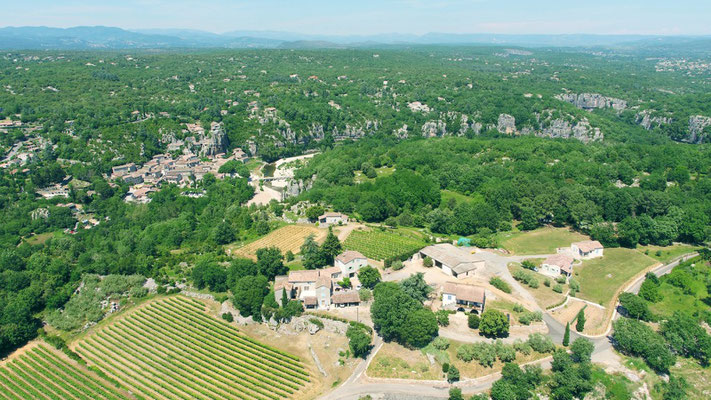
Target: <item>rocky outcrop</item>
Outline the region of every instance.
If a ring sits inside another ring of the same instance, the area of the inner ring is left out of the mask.
[[[202,136],[196,144],[199,146],[198,154],[202,157],[214,156],[221,153],[225,153],[227,151],[228,143],[228,139],[223,127],[223,123],[212,122],[210,132]]]
[[[708,130],[706,128],[711,126],[711,118],[705,116],[697,115],[689,117],[689,136],[688,141],[691,143],[702,143],[709,134]]]
[[[663,125],[666,125],[672,122],[672,118],[657,116],[652,116],[652,112],[649,110],[643,110],[635,115],[635,122],[643,127],[647,130],[651,130],[659,127]]]
[[[600,94],[594,93],[583,93],[579,94],[565,93],[556,96],[556,99],[570,103],[580,109],[589,110],[607,108],[612,108],[617,111],[621,111],[627,108],[627,102],[624,100],[616,98],[606,97]]]
[[[424,137],[441,137],[447,135],[447,127],[446,122],[440,120],[435,121],[428,121],[423,124],[421,128],[423,138]]]
[[[379,121],[366,120],[362,124],[354,125],[346,124],[345,129],[340,133],[336,127],[333,131],[333,136],[335,140],[342,140],[349,139],[356,140],[373,133],[377,131],[380,125]]]
[[[508,114],[499,114],[498,121],[496,127],[497,131],[503,134],[515,134],[517,131],[516,126],[516,122],[514,117]]]
[[[587,119],[583,119],[577,122],[572,123],[562,118],[558,118],[549,121],[543,122],[539,131],[534,134],[539,137],[562,138],[574,138],[586,143],[593,141],[602,141],[604,136],[600,129],[591,127]]]

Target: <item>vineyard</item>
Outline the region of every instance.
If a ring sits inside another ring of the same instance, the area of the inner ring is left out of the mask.
[[[97,399],[116,400],[133,398],[125,392],[119,391],[111,384],[42,342],[27,346],[20,354],[8,361],[0,364],[0,399],[85,399],[90,400]]]
[[[93,333],[73,346],[83,359],[123,385],[138,397],[148,399],[252,399],[275,400],[291,397],[309,382],[309,376],[303,365],[297,357],[262,344],[239,333],[236,328],[212,317],[205,313],[205,305],[197,300],[183,297],[172,297],[167,299],[156,301]]]
[[[290,251],[295,254],[298,253],[306,238],[310,235],[314,235],[317,242],[323,241],[327,233],[325,229],[319,229],[313,226],[301,225],[287,225],[276,230],[257,240],[239,248],[230,248],[231,254],[237,256],[255,259],[257,249],[276,246],[284,253]]]
[[[354,230],[348,237],[344,243],[344,247],[349,250],[355,250],[360,252],[367,257],[372,259],[381,260],[414,251],[425,246],[424,242],[416,238],[399,234],[395,232],[367,231],[359,230]]]

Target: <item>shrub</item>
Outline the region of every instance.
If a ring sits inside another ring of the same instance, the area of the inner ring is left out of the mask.
[[[520,353],[524,355],[530,355],[532,352],[532,348],[529,342],[520,340],[521,339],[516,339],[516,340],[513,345],[515,350]]]
[[[479,343],[461,345],[457,350],[457,358],[466,362],[470,362],[473,360],[477,360],[481,366],[490,367],[495,363],[497,357],[497,353],[495,345],[487,343],[481,342]]]
[[[449,389],[449,395],[448,400],[464,400],[461,389],[456,387],[453,387]]]
[[[647,321],[653,320],[653,315],[648,306],[648,302],[641,297],[631,293],[626,292],[619,295],[619,300],[620,304],[627,312],[631,318]]]
[[[516,352],[515,348],[511,345],[505,344],[498,339],[495,345],[497,356],[499,360],[505,363],[514,361],[516,357]]]
[[[565,275],[561,275],[556,278],[556,282],[560,284],[565,284],[567,281],[567,277]]]
[[[469,314],[468,315],[468,324],[469,328],[474,329],[478,329],[480,324],[480,319],[479,315],[471,313]]]
[[[561,284],[557,284],[553,286],[552,290],[557,293],[562,293],[563,291],[563,286]]]
[[[492,277],[489,282],[492,286],[506,293],[510,294],[511,292],[511,288],[509,284],[507,283],[502,279],[498,277]]]
[[[585,308],[582,308],[577,315],[576,320],[577,318],[576,326],[576,330],[581,333],[584,329],[585,323],[586,322],[584,312]]]
[[[370,350],[372,337],[367,331],[361,328],[351,325],[348,329],[346,335],[349,340],[349,346],[351,351],[355,357],[365,357]]]
[[[395,271],[397,271],[403,269],[404,265],[402,261],[398,260],[394,260],[391,264],[391,268]]]
[[[433,266],[433,262],[432,258],[428,257],[425,257],[423,260],[423,266],[427,268],[429,268]]]
[[[521,264],[522,267],[529,270],[535,270],[536,268],[535,264],[529,260],[524,260]]]
[[[544,286],[549,287],[551,286],[551,283],[550,279],[546,278],[544,281]]]
[[[363,288],[359,290],[359,296],[361,301],[364,302],[370,301],[373,298],[372,291],[366,288]]]
[[[454,365],[450,365],[450,366],[447,373],[447,381],[451,383],[459,380],[460,378],[460,374],[458,370]]]
[[[489,337],[503,337],[508,335],[509,329],[509,321],[506,315],[499,311],[495,310],[487,310],[482,315],[479,327],[480,334]]]
[[[439,310],[435,313],[436,319],[437,317],[437,322],[439,326],[445,326],[445,327],[449,325],[449,312],[445,310]]]
[[[321,329],[325,328],[324,327],[324,324],[320,319],[316,318],[309,318],[309,322]]]
[[[438,350],[442,351],[448,349],[450,345],[450,341],[448,339],[441,337],[436,337],[432,342],[432,346]]]
[[[528,281],[527,282],[528,286],[534,289],[538,288],[539,287],[539,283],[537,279],[534,278]]]
[[[531,322],[538,322],[542,321],[543,317],[542,312],[538,311],[534,312],[527,311],[522,314],[519,318],[519,322],[520,322],[525,325],[530,325]]]
[[[222,318],[226,321],[231,323],[232,322],[234,321],[234,318],[232,313],[228,312],[222,314]]]
[[[446,362],[442,364],[442,369],[443,373],[447,373],[449,369],[449,363],[446,363]]]
[[[525,309],[521,304],[517,303],[513,305],[513,311],[519,313],[525,311]]]
[[[573,277],[569,278],[568,283],[570,290],[576,292],[580,290],[580,286],[578,281],[573,278],[571,278]]]
[[[533,350],[539,353],[547,353],[551,352],[555,349],[555,345],[549,337],[539,333],[534,333],[529,336],[528,343]]]

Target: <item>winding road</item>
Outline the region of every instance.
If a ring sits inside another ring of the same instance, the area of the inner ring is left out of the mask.
[[[376,335],[374,347],[367,359],[361,361],[349,378],[333,391],[322,396],[320,400],[357,400],[364,395],[370,395],[377,399],[377,395],[411,396],[417,398],[447,398],[450,385],[443,381],[431,382],[433,381],[420,382],[412,380],[388,379],[378,379],[368,378],[365,373],[370,363],[383,345],[382,339]],[[483,251],[478,254],[483,256],[489,263],[495,274],[508,282],[522,295],[536,304],[529,292],[524,289],[509,273],[507,266],[510,262],[519,262],[524,259],[547,257],[544,255],[507,257],[487,251]],[[455,385],[461,388],[465,395],[475,394],[489,389],[493,383],[500,378],[499,372],[484,377],[460,381]],[[594,362],[611,357],[615,357],[610,337],[606,335],[595,337],[585,337],[594,344],[594,350],[592,356]],[[555,343],[561,343],[566,327],[543,310],[544,314],[543,320],[549,330],[548,334]],[[690,253],[679,257],[667,264],[660,266],[650,271],[658,276],[666,274],[682,262],[698,255],[697,253]],[[640,277],[626,287],[625,292],[637,293],[645,277]],[[550,357],[531,363],[540,365],[544,369],[550,367]],[[582,336],[571,330],[570,342]]]

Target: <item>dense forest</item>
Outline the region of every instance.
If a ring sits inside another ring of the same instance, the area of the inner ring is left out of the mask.
[[[310,201],[330,204],[338,211],[357,214],[366,221],[396,225],[428,227],[435,233],[473,235],[480,245],[496,245],[490,242],[493,232],[510,230],[514,220],[520,221],[519,229],[530,230],[545,224],[572,227],[590,234],[605,245],[634,247],[638,244],[669,245],[673,242],[703,243],[711,237],[710,221],[711,211],[711,155],[707,146],[623,144],[584,144],[574,141],[527,138],[445,138],[439,139],[401,141],[362,140],[315,157],[313,161],[299,172],[300,177],[307,180],[314,176],[313,188],[301,197]],[[367,178],[357,180],[356,173]]]

